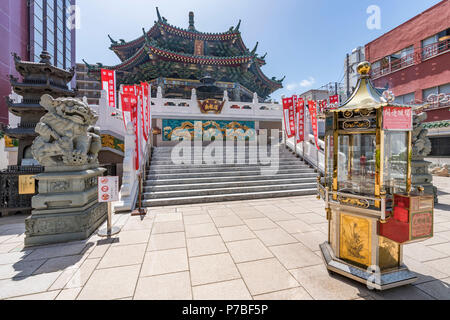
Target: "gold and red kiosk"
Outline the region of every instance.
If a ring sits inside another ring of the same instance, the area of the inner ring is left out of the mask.
[[[393,95],[388,92],[381,93],[375,89],[369,77],[371,67],[369,62],[363,62],[358,65],[359,80],[356,89],[348,100],[336,108],[325,110],[325,175],[318,178],[318,196],[325,201],[327,217],[329,224],[328,241],[319,245],[328,270],[367,284],[375,289],[383,290],[414,282],[418,278],[402,262],[402,248],[403,244],[424,240],[433,236],[433,196],[424,194],[421,187],[411,191],[411,167],[413,115],[415,109],[424,106],[395,104]]]

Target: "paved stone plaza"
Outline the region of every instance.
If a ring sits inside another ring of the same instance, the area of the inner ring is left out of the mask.
[[[323,264],[318,245],[327,239],[327,224],[322,201],[310,196],[257,200],[152,208],[145,218],[118,215],[114,216],[114,224],[122,227],[121,233],[113,239],[103,240],[94,234],[89,240],[27,249],[23,249],[24,231],[24,215],[0,218],[0,299],[256,299],[450,299],[450,178],[435,177],[435,183],[438,187],[440,204],[435,207],[435,233],[433,238],[424,242],[406,245],[404,249],[404,261],[420,278],[415,284],[382,292],[369,291],[366,286],[339,276],[329,276]]]

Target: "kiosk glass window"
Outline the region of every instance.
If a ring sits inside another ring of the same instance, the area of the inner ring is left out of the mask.
[[[376,149],[375,134],[352,134],[339,136],[338,147],[338,190],[342,192],[353,193],[363,195],[369,195],[373,196],[375,191],[375,155]]]
[[[326,185],[330,186],[332,185],[333,177],[333,168],[334,144],[333,142],[334,138],[332,135],[328,135],[324,137],[326,138],[326,151],[327,152],[326,157],[327,164],[326,171]]]
[[[383,185],[388,194],[392,194],[400,192],[406,192],[407,168],[407,145],[408,133],[404,132],[386,131],[384,139],[385,144],[384,149],[384,168]]]

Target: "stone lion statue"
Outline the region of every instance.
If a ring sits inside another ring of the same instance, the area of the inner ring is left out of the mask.
[[[60,165],[77,166],[98,163],[98,153],[101,148],[101,140],[98,127],[93,126],[96,122],[98,117],[90,108],[86,103],[74,98],[59,98],[55,99],[46,93],[41,98],[40,105],[48,111],[40,120],[35,129],[39,135],[34,141],[31,148],[33,157],[43,166],[56,166]]]

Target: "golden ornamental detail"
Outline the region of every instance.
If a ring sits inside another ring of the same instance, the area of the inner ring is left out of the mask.
[[[198,100],[198,105],[202,113],[206,113],[211,112],[218,114],[220,114],[223,108],[225,101],[221,101],[214,99],[209,99],[202,101]]]
[[[341,204],[364,208],[368,208],[369,206],[370,205],[368,200],[364,199],[353,198],[351,197],[339,196],[338,199]]]
[[[343,128],[346,129],[369,129],[370,127],[370,121],[368,120],[359,120],[357,121],[345,121],[343,124]]]

